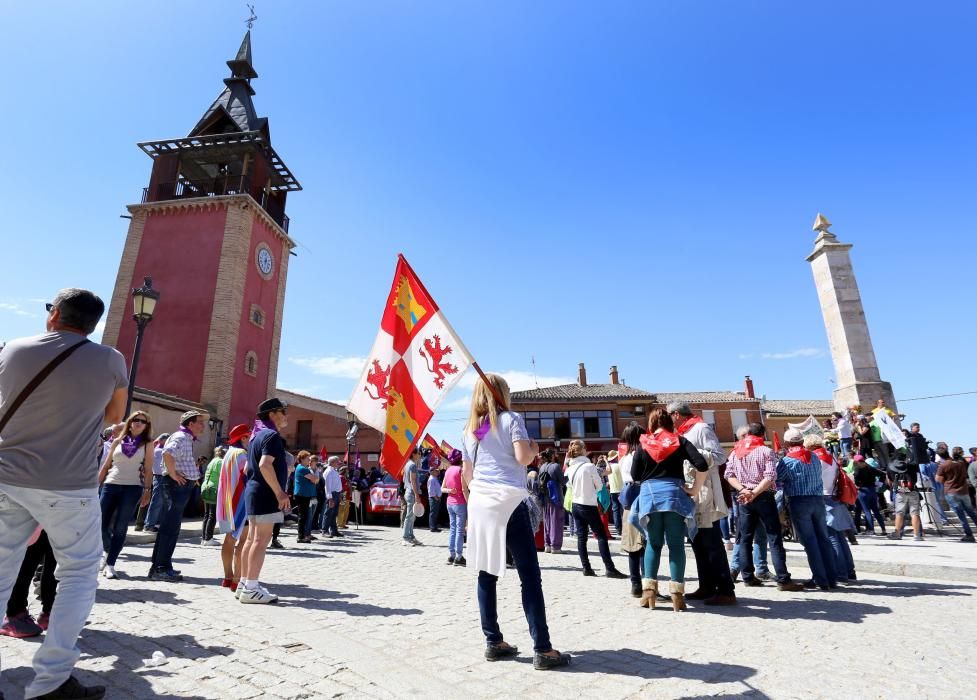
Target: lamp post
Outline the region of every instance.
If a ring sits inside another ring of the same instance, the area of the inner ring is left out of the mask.
[[[354,454],[357,450],[357,436],[359,431],[359,427],[356,416],[351,412],[347,410],[346,414],[348,429],[346,434],[347,450],[347,461],[350,459],[355,459]],[[358,466],[354,464],[353,467]]]
[[[137,336],[130,370],[127,400],[125,414],[127,418],[130,414],[144,330],[153,317],[157,303],[160,297],[160,292],[152,288],[152,277],[145,277],[143,287],[132,289],[133,311],[133,318],[137,325]]]

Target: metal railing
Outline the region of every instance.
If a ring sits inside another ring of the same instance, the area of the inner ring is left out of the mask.
[[[255,195],[251,187],[251,179],[247,176],[221,176],[216,178],[205,180],[180,179],[175,181],[156,183],[143,189],[142,203],[190,198],[211,197],[240,194],[248,194]],[[284,206],[277,200],[271,197],[263,189],[256,194],[260,204],[274,221],[281,226],[284,231],[288,231],[290,220],[284,212]]]

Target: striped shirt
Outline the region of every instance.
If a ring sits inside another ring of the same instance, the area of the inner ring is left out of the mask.
[[[752,450],[743,458],[738,457],[735,452],[730,453],[725,472],[726,480],[733,476],[746,488],[756,488],[762,480],[767,478],[774,482],[777,477],[777,457],[773,450],[766,446],[758,446]]]
[[[176,472],[190,481],[196,481],[200,479],[200,473],[193,451],[194,436],[189,432],[181,429],[170,435],[163,448],[163,453],[168,454],[174,459]]]
[[[811,454],[809,465],[799,459],[787,456],[781,459],[777,467],[777,481],[786,497],[805,496],[823,496],[822,465],[816,455]]]

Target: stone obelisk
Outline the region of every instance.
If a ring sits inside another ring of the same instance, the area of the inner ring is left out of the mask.
[[[813,252],[806,258],[811,265],[829,342],[832,358],[836,373],[836,388],[833,395],[836,411],[858,404],[864,412],[870,412],[881,397],[887,407],[896,412],[895,401],[891,385],[881,379],[859,291],[849,253],[853,245],[840,242],[830,230],[831,223],[819,213],[812,228],[818,232]]]

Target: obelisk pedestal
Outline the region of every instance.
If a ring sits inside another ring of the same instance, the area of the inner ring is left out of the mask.
[[[819,213],[813,227],[818,234],[813,252],[806,258],[811,265],[823,316],[836,375],[836,388],[833,395],[836,411],[858,404],[865,413],[871,411],[879,398],[883,399],[887,408],[897,411],[891,384],[881,380],[858,287],[849,254],[852,245],[840,242],[829,229],[832,224]]]

